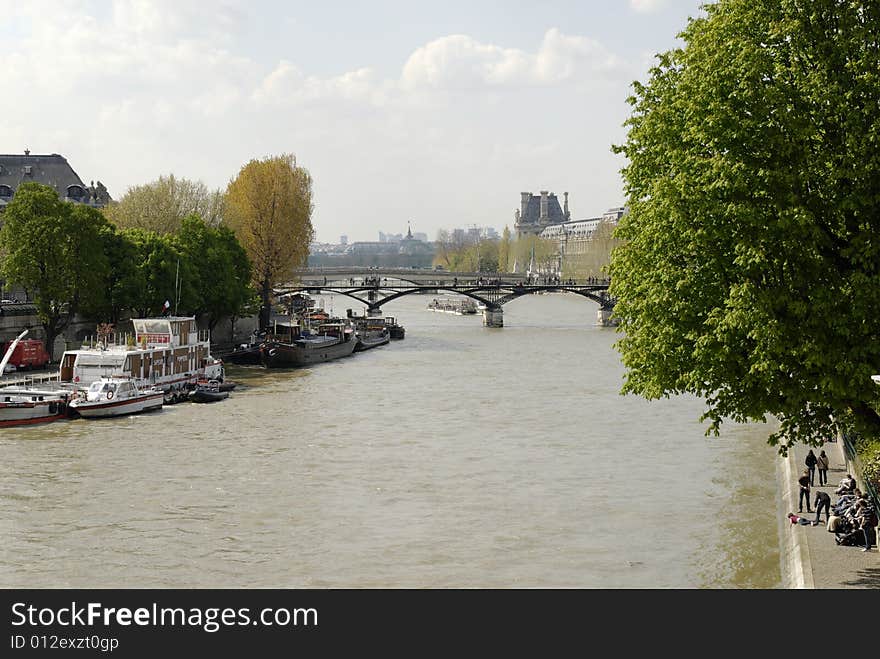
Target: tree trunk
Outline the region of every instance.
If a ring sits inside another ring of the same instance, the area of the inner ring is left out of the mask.
[[[268,328],[271,316],[271,307],[270,294],[271,290],[269,278],[265,277],[261,284],[261,296],[262,304],[260,312],[260,329],[265,330]]]

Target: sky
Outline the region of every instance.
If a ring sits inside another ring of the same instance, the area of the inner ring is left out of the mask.
[[[625,202],[620,170],[626,162],[610,148],[625,141],[632,81],[645,80],[656,55],[681,44],[676,35],[703,10],[699,0],[449,0],[428,3],[417,0],[382,0],[316,3],[293,0],[0,0],[0,45],[5,71],[0,89],[0,153],[62,154],[86,183],[100,180],[116,200],[130,188],[172,173],[223,190],[248,161],[291,152],[313,178],[313,224],[318,242],[378,240],[378,232],[405,233],[408,225],[434,239],[439,229],[512,226],[522,192],[568,192],[572,219],[594,217]]]

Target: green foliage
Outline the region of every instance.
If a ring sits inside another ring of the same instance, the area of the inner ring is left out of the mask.
[[[880,3],[869,1],[723,0],[706,6],[707,17],[691,21],[681,36],[685,47],[661,55],[646,84],[635,83],[627,142],[618,148],[630,161],[623,171],[629,208],[615,234],[626,243],[613,252],[611,271],[623,336],[618,343],[627,371],[624,391],[657,398],[687,391],[705,398],[711,432],[717,432],[723,419],[760,420],[773,413],[781,422],[781,430],[769,439],[783,451],[794,442],[815,443],[833,433],[833,419],[876,438],[880,421],[871,406],[878,394],[870,376],[880,370],[880,240],[880,47]]]
[[[0,231],[0,246],[5,255],[2,267],[4,277],[32,291],[40,320],[46,335],[47,349],[52,355],[55,337],[67,326],[74,314],[81,310],[88,312],[101,307],[108,265],[100,237],[107,223],[100,213],[92,208],[61,201],[52,187],[28,181],[19,187],[13,200],[5,209],[3,227]]]
[[[575,241],[569,240],[563,262],[563,277],[579,279],[590,277],[606,277],[613,251],[622,241],[614,236],[614,227],[611,223],[602,221],[587,241]]]
[[[192,274],[196,305],[192,312],[209,315],[209,325],[212,330],[221,317],[239,315],[253,298],[253,291],[250,285],[251,269],[248,257],[231,230],[226,227],[212,228],[195,214],[184,219],[177,237],[177,244],[182,254],[191,266],[187,269]]]
[[[555,241],[541,238],[537,236],[529,235],[521,237],[511,245],[512,259],[511,270],[514,262],[519,272],[524,272],[532,266],[536,269],[546,271],[554,268],[558,261],[558,247]]]
[[[130,300],[128,306],[140,317],[159,315],[166,300],[170,302],[172,312],[183,313],[189,312],[198,306],[195,267],[179,248],[175,237],[171,235],[161,235],[155,232],[137,228],[124,230],[122,233],[132,246],[135,253],[136,277],[140,284],[134,297]]]
[[[507,226],[505,226],[502,232],[502,236],[498,246],[498,271],[504,273],[511,271],[512,261],[510,257],[511,249],[511,232]]]
[[[472,272],[497,272],[498,268],[499,246],[496,240],[484,239],[475,243],[465,244],[455,249],[448,248],[444,253],[445,257],[443,263],[449,271]]]
[[[107,217],[121,229],[138,228],[164,234],[173,233],[179,230],[185,217],[192,214],[197,214],[211,226],[218,226],[222,221],[226,195],[221,191],[209,191],[204,183],[176,177],[171,174],[144,185],[131,187],[120,200],[107,206],[104,211]]]
[[[132,306],[134,300],[139,299],[142,295],[143,282],[137,264],[138,253],[133,244],[123,233],[118,232],[113,225],[106,225],[101,229],[100,236],[108,263],[106,278],[103,287],[105,293],[102,307],[98,309],[96,314],[115,325],[119,322],[124,312]]]

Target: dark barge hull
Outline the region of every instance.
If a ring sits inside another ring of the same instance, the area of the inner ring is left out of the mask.
[[[354,351],[358,352],[388,344],[390,341],[390,332],[385,331],[380,334],[359,336]]]
[[[261,354],[263,366],[270,368],[301,367],[332,360],[351,355],[354,351],[357,341],[353,336],[345,341],[326,345],[317,344],[313,345],[308,342],[300,342],[288,343],[273,341],[268,341],[263,344]]]

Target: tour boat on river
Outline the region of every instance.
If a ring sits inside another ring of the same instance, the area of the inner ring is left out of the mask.
[[[120,416],[155,410],[162,408],[165,394],[161,389],[155,388],[138,389],[132,381],[127,378],[117,377],[103,377],[91,384],[86,392],[81,392],[69,404],[69,408],[85,418],[95,418]]]
[[[131,319],[135,333],[100,339],[92,345],[66,351],[61,358],[60,380],[77,388],[87,388],[102,377],[121,376],[129,378],[137,388],[154,387],[161,389],[172,398],[185,396],[199,379],[222,379],[224,374],[222,361],[213,357],[210,351],[210,336],[208,331],[198,329],[195,317],[163,317]]]
[[[457,300],[439,300],[435,298],[428,305],[428,309],[434,311],[450,313],[461,315],[471,315],[477,313],[477,307],[475,301],[469,298]]]

